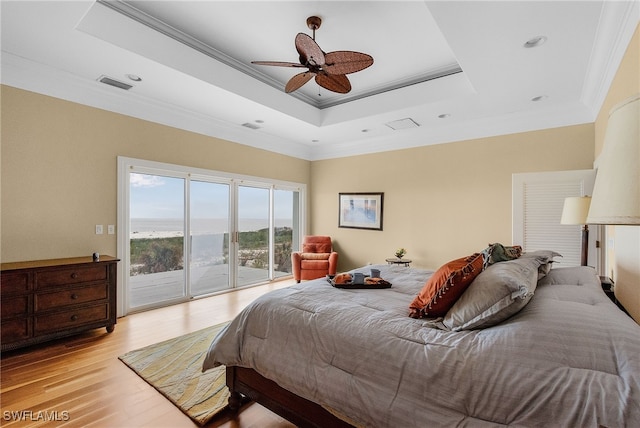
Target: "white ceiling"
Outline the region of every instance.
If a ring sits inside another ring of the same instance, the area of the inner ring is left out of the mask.
[[[333,1],[131,1],[123,2],[65,1],[1,1],[1,80],[4,84],[308,160],[316,160],[593,122],[640,17],[638,1]],[[315,38],[324,51],[353,50],[373,55],[374,65],[349,77],[353,90],[344,96],[326,91],[312,81],[293,94],[284,94],[284,85],[299,69],[252,65],[251,60],[298,61],[293,39],[299,31],[311,35],[305,19],[315,14],[324,20]],[[97,82],[103,75],[134,86],[127,91]],[[419,126],[394,131],[387,123],[409,118]],[[546,36],[545,44],[529,49],[523,45],[536,36]],[[129,73],[142,77],[140,83],[128,79]]]

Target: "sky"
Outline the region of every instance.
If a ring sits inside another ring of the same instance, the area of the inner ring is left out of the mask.
[[[130,218],[146,218],[179,219],[184,217],[184,179],[154,175],[130,173]],[[225,184],[196,181],[192,180],[190,189],[192,218],[227,218],[229,211],[229,185]],[[268,189],[243,186],[239,186],[239,206],[238,213],[240,218],[263,219],[268,219],[269,193]],[[293,191],[277,190],[275,194],[275,218],[292,218]]]

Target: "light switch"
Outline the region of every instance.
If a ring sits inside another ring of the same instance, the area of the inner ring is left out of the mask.
[[[112,235],[115,234],[115,226],[113,225],[108,225],[108,234]]]
[[[103,225],[99,224],[101,225],[96,225],[95,228],[95,234],[103,234]]]

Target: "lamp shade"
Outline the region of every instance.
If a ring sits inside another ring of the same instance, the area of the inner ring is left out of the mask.
[[[592,224],[627,225],[640,225],[640,94],[639,93],[613,108],[610,114],[605,137],[601,163],[598,167],[587,223]]]
[[[589,212],[591,201],[591,197],[587,196],[581,197],[569,197],[565,199],[561,219],[561,224],[568,225],[582,225],[587,224],[587,215]]]

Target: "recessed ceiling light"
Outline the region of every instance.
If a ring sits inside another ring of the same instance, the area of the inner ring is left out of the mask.
[[[142,78],[134,74],[127,74],[126,77],[128,77],[130,80],[138,82],[142,81]]]
[[[548,98],[548,96],[544,95],[540,95],[542,96],[537,96],[531,99],[531,101],[536,102],[542,101]]]
[[[445,119],[451,117],[451,114],[445,113],[446,114],[442,114],[438,115],[438,118],[443,119]]]
[[[530,48],[537,47],[545,43],[547,39],[545,36],[537,36],[528,40],[524,45],[525,48]]]

